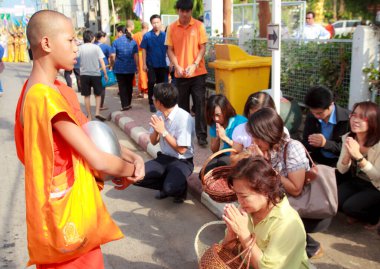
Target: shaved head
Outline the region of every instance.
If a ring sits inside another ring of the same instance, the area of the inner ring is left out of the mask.
[[[134,28],[134,24],[133,20],[127,20],[127,28]]]
[[[142,29],[149,29],[149,24],[147,22],[143,22],[142,25]]]
[[[36,48],[39,43],[44,36],[52,37],[59,33],[62,25],[65,21],[66,22],[71,20],[61,13],[51,10],[42,10],[33,14],[29,21],[27,28],[27,38],[29,42],[32,49]]]

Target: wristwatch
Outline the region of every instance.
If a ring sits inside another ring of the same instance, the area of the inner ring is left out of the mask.
[[[199,63],[194,62],[194,64],[196,67],[197,69],[199,67]]]
[[[355,163],[360,163],[364,158],[364,156],[363,156],[361,158],[354,160],[357,162]]]
[[[162,134],[163,139],[164,138],[169,134],[168,131],[165,130]]]

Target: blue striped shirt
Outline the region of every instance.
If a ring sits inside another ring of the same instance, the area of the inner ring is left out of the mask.
[[[131,74],[137,72],[136,64],[134,59],[134,55],[138,53],[138,49],[137,44],[134,40],[130,40],[124,35],[113,42],[112,46],[116,55],[115,63],[113,69],[114,73],[119,74]]]

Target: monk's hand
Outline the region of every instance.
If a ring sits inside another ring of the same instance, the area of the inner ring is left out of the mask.
[[[133,177],[130,178],[135,182],[142,180],[145,176],[145,164],[142,158],[141,157],[134,161],[135,169]]]
[[[123,177],[119,178],[116,178],[112,179],[112,181],[116,186],[113,187],[118,190],[122,190],[126,189],[129,185],[133,184],[134,182],[133,180],[127,177]]]

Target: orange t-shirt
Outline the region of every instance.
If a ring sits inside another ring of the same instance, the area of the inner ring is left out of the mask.
[[[178,20],[169,25],[168,30],[166,34],[166,38],[165,45],[173,47],[174,53],[180,66],[186,69],[189,65],[193,64],[200,50],[200,45],[207,43],[208,39],[203,23],[191,17],[190,23],[186,26],[182,26]],[[197,69],[191,77],[207,74],[207,72],[204,59],[202,58]],[[179,77],[177,73],[174,76]]]

